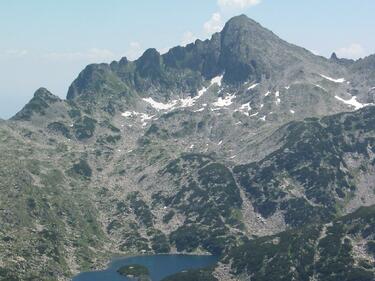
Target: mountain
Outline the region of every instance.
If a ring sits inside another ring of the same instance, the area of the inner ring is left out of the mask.
[[[234,249],[230,254],[232,261],[232,267],[237,274],[242,273],[252,276],[252,280],[327,280],[331,281],[340,280],[354,280],[369,281],[374,280],[373,264],[374,256],[374,206],[360,209],[354,213],[335,220],[326,224],[315,224],[305,227],[280,233],[276,235],[252,240],[247,240],[239,247]]]
[[[199,40],[184,47],[176,47],[163,54],[150,48],[135,62],[125,58],[106,64],[88,65],[70,86],[66,99],[60,99],[44,88],[37,90],[30,102],[10,120],[0,122],[0,225],[0,280],[68,280],[78,272],[102,268],[113,255],[180,252],[211,253],[220,256],[220,263],[214,268],[177,274],[169,280],[264,280],[270,277],[274,280],[369,280],[374,277],[373,241],[375,233],[371,217],[375,203],[374,183],[375,135],[375,79],[374,56],[354,61],[340,59],[335,55],[328,59],[313,54],[307,50],[286,42],[254,21],[242,15],[229,20],[223,30],[204,41]]]

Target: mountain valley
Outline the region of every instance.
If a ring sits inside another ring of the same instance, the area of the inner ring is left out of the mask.
[[[88,65],[70,86],[66,99],[59,98],[44,88],[38,89],[29,103],[10,120],[0,120],[0,280],[69,280],[79,272],[103,268],[112,257],[156,253],[178,253],[213,254],[221,257],[217,267],[180,273],[167,280],[323,280],[375,280],[375,55],[354,61],[339,58],[334,54],[328,59],[286,42],[253,20],[241,15],[229,20],[222,31],[213,35],[211,39],[173,48],[164,54],[149,48],[136,62],[123,58],[116,62]]]

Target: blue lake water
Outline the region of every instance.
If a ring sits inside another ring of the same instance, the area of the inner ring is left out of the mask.
[[[78,275],[71,280],[74,281],[129,281],[130,279],[120,275],[117,271],[119,268],[126,265],[137,264],[147,267],[150,273],[150,277],[152,281],[158,281],[170,275],[190,269],[195,269],[207,267],[214,264],[218,261],[218,257],[212,256],[186,255],[143,255],[145,256],[140,256],[121,258],[114,259],[106,270],[101,271],[85,272]]]

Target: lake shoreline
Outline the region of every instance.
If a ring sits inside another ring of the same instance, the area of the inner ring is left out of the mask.
[[[113,256],[112,261],[117,259],[128,258],[146,256],[158,256],[173,255],[180,256],[178,255],[185,256],[214,256],[213,254],[206,252],[208,253],[198,253],[186,252],[188,253],[180,252],[170,252],[168,253],[147,253],[141,254],[143,253],[138,254],[134,254],[121,256]]]
[[[130,263],[144,266],[150,269],[151,276],[157,280],[162,280],[158,278],[190,269],[202,268],[216,264],[219,260],[219,256],[212,255],[209,253],[189,253],[173,252],[171,253],[153,254],[149,253],[129,255],[125,256],[121,255],[114,255],[110,261],[106,263],[106,268],[103,264],[99,270],[93,269],[76,274],[71,280],[78,281],[96,280],[95,278],[101,278],[97,280],[107,280],[120,280],[117,272],[119,268]]]
[[[120,252],[117,256],[117,254],[112,255],[112,258],[111,258],[105,262],[101,262],[95,263],[93,268],[87,270],[88,271],[102,271],[106,269],[110,266],[112,262],[118,259],[132,258],[135,257],[145,256],[166,255],[183,255],[190,256],[188,255],[197,256],[214,256],[214,255],[208,252],[170,252],[168,253],[140,253],[120,254]],[[80,273],[81,272],[73,272],[74,275],[76,275]],[[86,270],[85,271],[80,271],[82,272],[86,272]]]

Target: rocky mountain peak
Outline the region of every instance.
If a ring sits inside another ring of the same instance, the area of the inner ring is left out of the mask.
[[[211,253],[219,256],[222,265],[231,260],[221,271],[203,270],[210,275],[218,273],[222,278],[190,278],[185,280],[234,280],[238,277],[245,279],[268,280],[353,280],[374,281],[375,225],[375,208],[364,209],[350,217],[340,217],[361,207],[375,204],[375,55],[355,61],[340,59],[334,54],[331,59],[316,56],[305,49],[288,43],[242,14],[230,20],[221,31],[206,40],[198,40],[184,47],[179,46],[162,55],[155,49],[149,49],[135,62],[126,58],[106,64],[91,64],[84,69],[70,87],[67,101],[61,100],[44,88],[37,90],[31,100],[11,121],[0,121],[0,280],[69,280],[76,272],[101,267],[114,255],[169,253]]]
[[[343,58],[339,58],[335,52],[333,52],[330,58],[330,61],[334,62],[334,63],[343,65],[348,66],[354,63],[355,61],[351,59]]]
[[[11,118],[14,120],[22,120],[26,121],[30,120],[33,114],[38,114],[43,115],[45,114],[45,110],[54,103],[60,101],[60,98],[54,95],[49,91],[46,88],[40,87],[34,94],[33,98],[26,104],[22,110],[17,113],[14,117]]]
[[[221,33],[221,50],[220,63],[225,70],[225,74],[224,79],[230,83],[243,82],[247,80],[260,80],[262,74],[270,75],[270,66],[262,57],[262,53],[267,51],[270,46],[270,42],[277,41],[277,39],[267,30],[263,28],[256,22],[243,15],[231,19],[227,23]]]
[[[154,96],[162,95],[158,98],[165,99],[172,93],[179,95],[186,93],[196,93],[202,87],[201,82],[224,74],[224,82],[231,85],[238,85],[247,81],[258,81],[277,77],[283,71],[292,65],[308,63],[314,64],[317,58],[303,49],[290,44],[282,40],[270,31],[244,15],[240,15],[229,20],[222,31],[214,34],[211,38],[203,41],[199,40],[184,47],[179,46],[171,49],[166,54],[162,55],[155,49],[147,49],[137,61],[129,62],[125,57],[119,62],[113,62],[109,65],[105,64],[99,64],[88,66],[73,83],[68,92],[68,99],[73,99],[79,96],[91,97],[94,93],[103,95],[116,97],[119,93],[136,92],[140,95],[152,89]]]
[[[229,20],[221,32],[216,33],[208,40],[198,40],[186,46],[177,46],[162,55],[154,48],[147,49],[136,61],[130,61],[126,58],[107,64],[95,64],[87,66],[72,84],[67,97],[91,112],[99,111],[104,108],[111,108],[111,114],[136,111],[147,114],[163,114],[164,110],[179,108],[184,104],[196,104],[195,110],[201,110],[204,103],[210,106],[243,111],[241,108],[252,108],[252,113],[245,110],[245,114],[260,116],[254,120],[264,120],[268,114],[282,114],[281,119],[289,120],[289,115],[294,114],[299,106],[295,99],[309,100],[311,95],[323,103],[318,109],[311,103],[311,112],[325,112],[328,104],[338,104],[336,112],[340,112],[345,105],[350,106],[350,98],[346,93],[351,90],[350,83],[344,83],[349,77],[346,69],[353,61],[339,59],[335,53],[330,60],[313,54],[307,50],[289,43],[281,39],[271,31],[244,15],[240,15]],[[207,86],[216,84],[209,82],[220,78],[219,89],[212,88],[200,102],[196,102]],[[335,91],[330,95],[321,95],[321,91]],[[369,98],[359,96],[363,101],[372,102]],[[298,93],[303,89],[303,95]],[[338,96],[341,100],[334,97]]]
[[[85,67],[85,68],[78,76],[69,88],[67,96],[67,100],[72,100],[77,97],[81,95],[85,95],[89,94],[94,97],[93,91],[94,92],[98,90],[100,84],[108,82],[108,79],[106,79],[106,74],[112,70],[108,64],[103,63],[101,64],[91,64]]]
[[[152,48],[146,50],[143,54],[136,62],[137,70],[142,77],[149,77],[152,79],[160,78],[161,72],[161,68],[162,62],[160,54],[156,49]]]
[[[272,32],[265,28],[260,25],[259,23],[245,15],[240,15],[232,18],[226,23],[222,31],[221,32],[222,35],[228,35],[228,33],[241,33],[252,32],[255,37],[261,35],[265,33],[271,36]]]
[[[333,52],[330,58],[332,60],[338,60],[338,58],[335,52]]]
[[[42,99],[47,102],[55,102],[60,100],[60,98],[53,94],[47,89],[43,87],[37,89],[34,94],[34,98]]]

